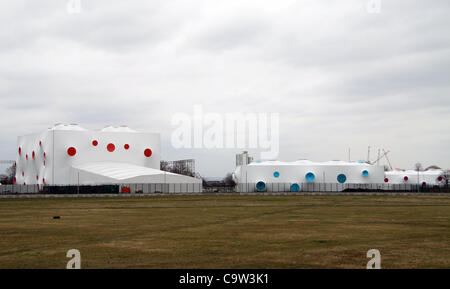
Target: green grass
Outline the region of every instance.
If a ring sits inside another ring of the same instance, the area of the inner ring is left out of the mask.
[[[378,196],[162,196],[143,198],[22,199],[0,199],[0,268],[65,268],[67,262],[66,253],[71,248],[81,250],[81,268],[365,268],[367,262],[366,253],[372,247],[381,251],[381,268],[450,268],[450,197]],[[52,219],[57,214],[61,219]]]

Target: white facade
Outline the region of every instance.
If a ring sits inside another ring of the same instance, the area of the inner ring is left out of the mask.
[[[439,185],[444,183],[444,176],[445,174],[443,170],[437,169],[433,169],[425,171],[405,170],[399,170],[389,171],[385,172],[385,178],[384,182],[390,184],[405,184],[418,185],[416,184],[423,185]]]
[[[268,184],[281,183],[290,185],[292,191],[302,190],[301,186],[309,184],[382,184],[384,180],[384,170],[382,166],[378,166],[365,163],[360,163],[339,161],[319,162],[314,162],[306,160],[299,160],[301,161],[287,162],[273,161],[255,162],[248,165],[238,166],[233,175],[235,181],[239,184],[252,184],[257,191],[263,191],[269,188]],[[323,189],[326,189],[324,185]]]
[[[58,185],[74,185],[81,184],[85,185],[108,184],[147,183],[201,183],[200,179],[160,171],[160,137],[158,133],[145,133],[132,130],[127,127],[107,127],[101,130],[88,130],[77,125],[65,125],[59,124],[41,133],[18,137],[15,183],[25,185],[39,184]]]

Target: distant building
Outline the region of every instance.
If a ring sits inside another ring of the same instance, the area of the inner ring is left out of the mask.
[[[149,183],[184,183],[201,184],[201,180],[195,178],[162,171],[160,169],[160,137],[158,133],[146,133],[133,130],[125,126],[115,127],[109,126],[99,130],[89,130],[75,124],[68,125],[58,124],[42,132],[18,137],[17,149],[16,174],[14,180],[15,184],[30,185],[36,184],[45,185],[71,185],[126,184]]]
[[[237,166],[233,174],[233,179],[238,185],[238,190],[243,191],[279,191],[281,186],[284,190],[293,191],[301,191],[305,186],[311,191],[311,187],[316,184],[317,190],[327,190],[331,188],[324,186],[319,187],[318,184],[376,184],[383,183],[384,177],[384,168],[381,166],[358,162],[333,161],[323,162],[314,162],[307,160],[301,160],[292,162],[270,161],[245,162],[249,155],[245,152],[236,156]]]
[[[440,169],[428,169],[424,171],[410,170],[397,170],[389,171],[385,172],[385,177],[384,182],[391,184],[411,184],[415,185],[418,184],[423,186],[426,185],[435,185],[444,184],[445,180],[444,181],[445,172]]]

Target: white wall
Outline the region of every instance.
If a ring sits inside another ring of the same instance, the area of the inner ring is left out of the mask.
[[[338,174],[343,174],[347,177],[345,183],[353,183],[357,184],[362,183],[383,183],[384,177],[384,170],[382,166],[378,166],[358,163],[352,164],[348,164],[316,163],[312,162],[306,163],[290,163],[274,162],[273,164],[255,163],[245,166],[237,167],[234,174],[235,180],[239,183],[256,183],[260,181],[267,183],[307,183],[305,176],[308,172],[312,172],[315,176],[314,183],[338,183],[337,178]],[[362,171],[367,170],[369,174],[368,176],[363,176]],[[279,172],[279,178],[274,177],[275,171]]]
[[[385,176],[387,179],[386,183],[391,184],[411,184],[415,185],[424,183],[428,185],[436,185],[444,183],[444,171],[440,170],[436,170],[422,171],[419,172],[411,170],[405,171],[389,171],[385,172]],[[405,175],[408,178],[405,181]],[[439,177],[443,178],[439,181]]]
[[[43,184],[45,179],[45,184],[69,184],[73,183],[73,170],[71,166],[84,163],[110,161],[127,163],[160,170],[160,137],[158,133],[122,132],[109,132],[85,130],[68,130],[50,129],[41,133],[18,137],[17,149],[21,148],[21,154],[17,154],[16,184]],[[69,147],[73,147],[77,150],[75,156],[69,156],[67,151]],[[152,149],[152,154],[149,158],[144,155],[144,151],[148,148]],[[112,153],[107,150],[107,145],[110,143],[114,144],[115,149]],[[92,143],[95,139],[99,143],[96,147]],[[128,151],[123,147],[126,144],[130,145]],[[34,159],[32,158],[33,150],[35,155]],[[28,154],[28,160],[25,158]],[[24,174],[22,177],[22,170]]]

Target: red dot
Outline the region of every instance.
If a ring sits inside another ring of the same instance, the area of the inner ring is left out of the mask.
[[[124,147],[127,151],[128,150],[130,146],[128,145],[130,144],[125,144]]]
[[[46,165],[46,161],[44,160],[43,162],[43,166],[45,166]]]
[[[385,182],[387,183],[389,180],[388,178],[385,178],[384,181]]]
[[[26,185],[26,182],[24,182],[24,185]]]
[[[21,156],[21,151],[22,151],[20,146],[18,149],[19,156],[20,154]]]
[[[16,178],[17,177],[14,177],[13,182],[14,186],[15,185],[17,181]]]
[[[32,158],[35,159],[35,153],[36,152],[32,151]]]
[[[92,143],[93,146],[97,146],[98,145],[98,141],[97,140],[93,140]]]
[[[24,176],[24,171],[22,171],[22,176]]]
[[[67,154],[70,156],[74,156],[76,153],[76,149],[73,147],[69,147],[67,151]]]
[[[111,143],[110,142],[107,146],[107,150],[110,152],[113,152],[115,149],[115,145]]]
[[[40,179],[39,178],[37,174],[36,176],[36,180]]]
[[[427,183],[424,181],[423,183],[422,181],[422,186],[426,186]]]
[[[42,142],[40,140],[39,142],[39,146],[42,146]]]
[[[152,154],[152,150],[148,148],[146,149],[145,149],[144,153],[146,157],[150,157]]]
[[[441,176],[440,175],[437,179],[438,181],[442,181],[443,177]]]
[[[28,155],[26,153],[26,160],[28,160]]]
[[[409,177],[408,179],[408,176],[404,176],[404,181],[408,181]]]
[[[45,178],[42,179],[43,184],[45,184]]]
[[[43,156],[45,160],[46,157],[46,153],[44,151]]]

